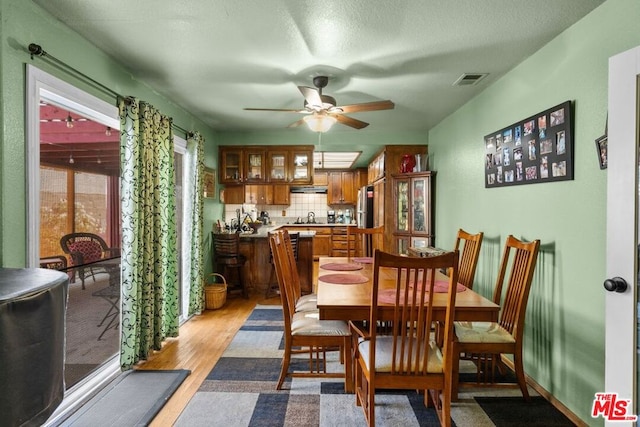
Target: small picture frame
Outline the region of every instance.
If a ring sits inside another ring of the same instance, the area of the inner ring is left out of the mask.
[[[606,169],[608,164],[608,137],[606,134],[594,140],[597,148],[598,162],[601,169]]]
[[[203,198],[216,199],[216,193],[215,170],[208,168],[204,168],[203,175]]]

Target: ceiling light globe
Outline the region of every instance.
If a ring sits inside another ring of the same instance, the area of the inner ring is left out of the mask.
[[[303,119],[307,125],[312,131],[321,133],[326,132],[335,124],[337,120],[335,117],[323,114],[314,114],[303,117]]]

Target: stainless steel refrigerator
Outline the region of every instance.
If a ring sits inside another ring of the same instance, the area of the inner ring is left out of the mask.
[[[373,206],[374,190],[373,186],[365,186],[360,188],[358,192],[357,217],[357,224],[359,228],[373,228]]]

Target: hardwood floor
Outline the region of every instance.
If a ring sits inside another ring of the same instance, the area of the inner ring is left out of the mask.
[[[178,338],[172,338],[167,340],[161,351],[156,352],[146,361],[140,363],[135,369],[190,369],[191,373],[151,423],[151,427],[163,427],[173,424],[220,357],[234,336],[257,304],[280,304],[279,296],[265,300],[263,295],[252,295],[249,299],[233,296],[228,297],[225,305],[219,310],[207,310],[201,315],[195,316],[180,327],[180,334]]]

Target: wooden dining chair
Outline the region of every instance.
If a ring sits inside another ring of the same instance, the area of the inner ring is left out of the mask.
[[[294,311],[306,311],[317,310],[317,295],[313,293],[302,295],[301,285],[299,273],[297,267],[297,257],[296,255],[297,249],[290,233],[286,229],[276,231],[281,234],[281,236],[285,249],[291,272],[292,287],[291,291],[292,299],[294,303]]]
[[[353,388],[351,363],[344,358],[351,353],[351,335],[348,324],[343,321],[320,320],[318,311],[305,311],[295,312],[295,303],[292,298],[293,278],[294,274],[291,270],[291,263],[288,259],[286,243],[283,238],[283,233],[274,233],[270,238],[270,245],[273,252],[283,309],[284,327],[284,352],[281,371],[276,388],[280,390],[286,377],[316,377],[345,378],[345,392],[351,392]],[[343,372],[326,372],[326,352],[330,350],[339,350],[341,361],[345,367]],[[309,353],[309,368],[307,372],[289,371],[292,354],[302,352]],[[302,351],[295,349],[302,346]]]
[[[372,257],[376,249],[383,251],[384,249],[384,226],[378,226],[380,227],[368,228],[347,227],[347,250],[348,258],[355,257]]]
[[[474,279],[482,242],[483,238],[483,231],[476,234],[471,234],[459,228],[454,249],[460,251],[459,276],[459,282],[468,288],[473,290]]]
[[[522,352],[525,313],[539,249],[540,241],[522,242],[509,234],[505,246],[494,291],[493,302],[500,305],[505,279],[507,279],[505,297],[501,307],[499,322],[469,322],[455,321],[454,326],[454,376],[458,379],[460,354],[471,357],[477,366],[477,381],[472,385],[503,386],[513,386],[513,384],[495,383],[495,368],[505,369],[501,354],[512,354],[517,383],[525,399],[529,399],[523,367]],[[457,398],[459,381],[454,381],[453,397]],[[510,277],[506,276],[509,265],[511,265]]]
[[[453,322],[458,276],[458,252],[449,252],[442,255],[427,258],[399,256],[377,250],[374,255],[374,272],[370,316],[365,328],[352,322],[350,326],[354,334],[354,339],[358,344],[355,350],[355,388],[357,405],[362,406],[368,425],[375,426],[375,390],[380,389],[397,389],[424,390],[424,402],[426,406],[434,405],[442,426],[451,426],[450,408],[452,387],[452,372],[453,350],[452,346]],[[441,269],[449,270],[448,290],[445,296],[447,300],[445,321],[442,325],[443,339],[441,347],[435,342],[432,332],[433,314],[434,287],[436,283],[436,272]],[[381,272],[382,268],[394,268],[396,277],[394,288],[380,291]],[[393,318],[380,319],[379,298],[387,297],[383,303],[395,305]],[[389,327],[384,335],[378,332],[378,320],[385,320]]]
[[[269,262],[271,265],[271,272],[265,296],[265,300],[266,299],[276,296],[279,291],[278,285],[275,276],[275,267],[273,263],[273,254],[270,254],[270,258]],[[294,258],[297,264],[298,256],[298,244],[299,232],[294,232],[292,233],[288,233],[288,235]]]

